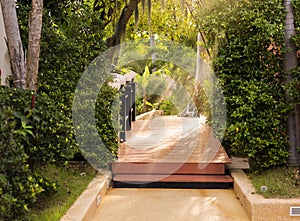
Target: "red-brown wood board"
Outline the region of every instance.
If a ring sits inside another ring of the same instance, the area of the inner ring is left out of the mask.
[[[204,118],[194,118],[170,116],[157,117],[151,120],[138,120],[132,123],[132,129],[126,132],[126,142],[120,144],[118,154],[118,160],[112,163],[113,180],[121,182],[135,182],[139,181],[144,182],[224,182],[232,182],[232,179],[225,175],[225,164],[231,164],[230,160],[224,149],[221,145],[218,139],[216,139],[210,126],[206,124]]]

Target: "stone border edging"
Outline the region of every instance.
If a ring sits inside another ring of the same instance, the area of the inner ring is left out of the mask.
[[[238,199],[239,199],[247,214],[251,221],[283,221],[300,220],[300,216],[290,216],[290,206],[300,206],[300,199],[267,199],[260,195],[255,193],[255,189],[245,173],[240,169],[238,170],[231,170],[231,174],[234,180],[234,190]]]
[[[88,221],[92,220],[96,212],[96,210],[100,204],[108,189],[109,188],[110,180],[109,178],[101,174],[97,174],[88,186],[66,213],[60,220],[61,221]]]

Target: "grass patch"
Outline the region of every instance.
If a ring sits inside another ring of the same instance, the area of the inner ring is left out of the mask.
[[[38,199],[33,208],[31,208],[33,221],[58,221],[65,213],[85,189],[92,180],[96,173],[95,169],[93,169],[89,164],[86,163],[82,164],[71,164],[67,167],[63,168],[52,165],[48,165],[45,167],[38,169],[38,172],[44,175],[51,180],[56,182],[58,187],[56,193],[49,196],[43,196]]]
[[[281,198],[285,199],[290,198],[300,198],[300,176],[298,168],[288,167],[279,167],[277,168],[273,168],[260,173],[252,173],[248,174],[249,178],[254,186],[256,190],[256,192],[260,194],[266,198]]]

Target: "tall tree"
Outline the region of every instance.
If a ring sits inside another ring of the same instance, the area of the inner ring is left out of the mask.
[[[26,74],[25,59],[23,47],[21,39],[16,10],[16,4],[14,0],[1,0],[1,4],[3,15],[4,23],[6,31],[8,46],[10,57],[13,74],[12,76],[15,87],[25,89],[26,87]]]
[[[292,38],[296,34],[294,22],[294,16],[292,4],[292,0],[284,0],[284,5],[286,10],[285,27],[285,35],[284,40],[286,47],[286,51],[283,56],[283,61],[284,69],[287,74],[287,78],[286,83],[289,84],[293,80],[293,76],[292,72],[297,66],[297,52],[296,45]],[[295,165],[299,164],[300,157],[296,149],[300,147],[300,138],[299,115],[300,117],[299,108],[299,104],[293,104],[293,110],[289,113],[288,120],[287,130],[290,142],[290,149],[289,147],[290,156],[287,162],[291,165]],[[286,98],[289,103],[291,103],[291,98],[286,94]]]
[[[32,0],[32,8],[30,13],[29,26],[28,46],[27,67],[27,74],[26,72],[27,77],[26,82],[27,80],[27,87],[32,90],[36,91],[36,87],[38,75],[39,62],[40,48],[41,33],[42,27],[43,3],[43,0]]]
[[[16,4],[15,0],[0,0],[2,8],[5,27],[7,35],[7,39],[10,56],[13,75],[14,87],[19,88],[26,89],[27,87],[32,90],[36,90],[37,79],[38,73],[39,59],[40,49],[40,43],[42,23],[43,5],[43,0],[32,0],[32,6],[30,14],[29,25],[28,49],[27,58],[27,63],[25,62],[25,58],[24,51],[21,39],[16,10]]]
[[[124,35],[126,31],[126,26],[129,20],[134,12],[137,8],[137,6],[140,2],[142,0],[129,0],[129,1],[125,6],[122,11],[120,16],[116,24],[115,30],[111,37],[110,36],[107,40],[107,45],[111,47],[113,47],[121,43],[121,40]],[[148,0],[149,2],[151,1],[149,0]]]

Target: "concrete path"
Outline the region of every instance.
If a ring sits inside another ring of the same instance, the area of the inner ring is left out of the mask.
[[[102,200],[101,204],[97,210],[94,219],[91,221],[236,221],[250,221],[236,196],[233,190],[191,189],[110,189],[107,194]]]

